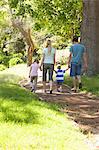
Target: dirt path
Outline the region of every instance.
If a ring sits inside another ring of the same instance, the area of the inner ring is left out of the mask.
[[[39,81],[36,93],[38,93],[37,94],[41,100],[53,103],[57,103],[61,105],[61,107],[60,111],[65,112],[66,112],[71,119],[75,121],[75,122],[81,129],[85,134],[92,133],[94,136],[93,143],[94,141],[96,147],[97,141],[99,142],[99,98],[97,97],[95,97],[89,94],[79,93],[73,93],[68,86],[63,86],[63,93],[56,92],[56,87],[54,83],[54,87],[53,94],[49,94],[49,92],[48,90],[46,94],[42,92],[42,83]],[[21,85],[28,89],[30,89],[30,87],[26,80],[25,80],[21,82]]]

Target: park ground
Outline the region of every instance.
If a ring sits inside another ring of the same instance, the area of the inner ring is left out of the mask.
[[[55,149],[70,150],[97,150],[99,145],[99,98],[96,96],[88,92],[73,93],[70,89],[70,86],[64,85],[63,89],[63,93],[57,93],[55,85],[54,83],[54,90],[52,95],[49,94],[49,90],[47,94],[42,93],[41,72],[39,72],[38,87],[35,95],[30,92],[29,80],[28,76],[29,68],[25,65],[18,65],[18,66],[11,68],[0,73],[0,81],[1,85],[0,94],[0,112],[1,128],[0,133],[1,131],[0,143],[1,149],[27,149],[25,148],[32,149],[52,149],[57,148]],[[52,107],[54,111],[54,116],[53,118]],[[18,83],[22,87],[18,87]],[[52,138],[52,141],[47,139]],[[85,144],[82,143],[82,138],[83,140]],[[88,145],[87,149],[85,145]],[[21,75],[21,78],[18,76]],[[39,107],[39,110],[36,108]],[[46,132],[50,130],[50,132]],[[82,148],[80,147],[82,144]],[[46,143],[43,142],[46,141]],[[32,125],[33,122],[33,127]],[[58,146],[57,144],[58,141]]]
[[[70,87],[69,86],[65,84],[63,87],[63,91],[62,93],[58,93],[56,90],[56,85],[54,82],[53,91],[53,95],[49,94],[49,90],[48,92],[44,94],[42,89],[43,89],[42,83],[42,79],[41,77],[42,73],[40,71],[39,74],[39,79],[37,91],[36,93],[42,101],[46,101],[47,102],[61,105],[60,111],[64,113],[68,114],[70,120],[71,118],[74,122],[75,126],[78,126],[83,133],[86,134],[92,138],[89,138],[93,141],[91,146],[92,148],[92,145],[99,144],[99,97],[89,92],[83,91],[81,91],[77,93],[72,92]],[[26,88],[30,90],[31,90],[28,80],[23,80],[21,83],[22,86]],[[48,83],[47,85],[47,91],[48,89]]]

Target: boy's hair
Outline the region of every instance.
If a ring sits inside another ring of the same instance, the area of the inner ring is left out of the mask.
[[[78,36],[73,36],[73,40],[71,41],[75,42],[78,42]]]
[[[59,63],[57,66],[57,69],[61,69],[61,65]]]

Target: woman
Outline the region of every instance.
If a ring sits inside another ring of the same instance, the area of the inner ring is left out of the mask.
[[[48,40],[46,41],[46,45],[44,49],[43,50],[43,56],[41,61],[41,65],[40,66],[44,65],[43,66],[43,88],[45,93],[46,91],[46,86],[47,72],[48,70],[49,76],[49,80],[50,90],[50,94],[52,94],[52,89],[53,75],[55,60],[55,49],[51,46],[51,42],[52,41]]]

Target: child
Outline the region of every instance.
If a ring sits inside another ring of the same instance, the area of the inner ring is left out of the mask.
[[[58,92],[62,92],[62,85],[64,81],[64,74],[69,68],[65,70],[63,70],[62,71],[61,66],[62,65],[58,64],[57,69],[57,71],[55,71],[56,75],[57,89]]]
[[[36,58],[32,64],[31,64],[29,73],[30,83],[32,88],[31,92],[34,92],[35,93],[37,85],[38,72],[39,66],[39,62]]]

